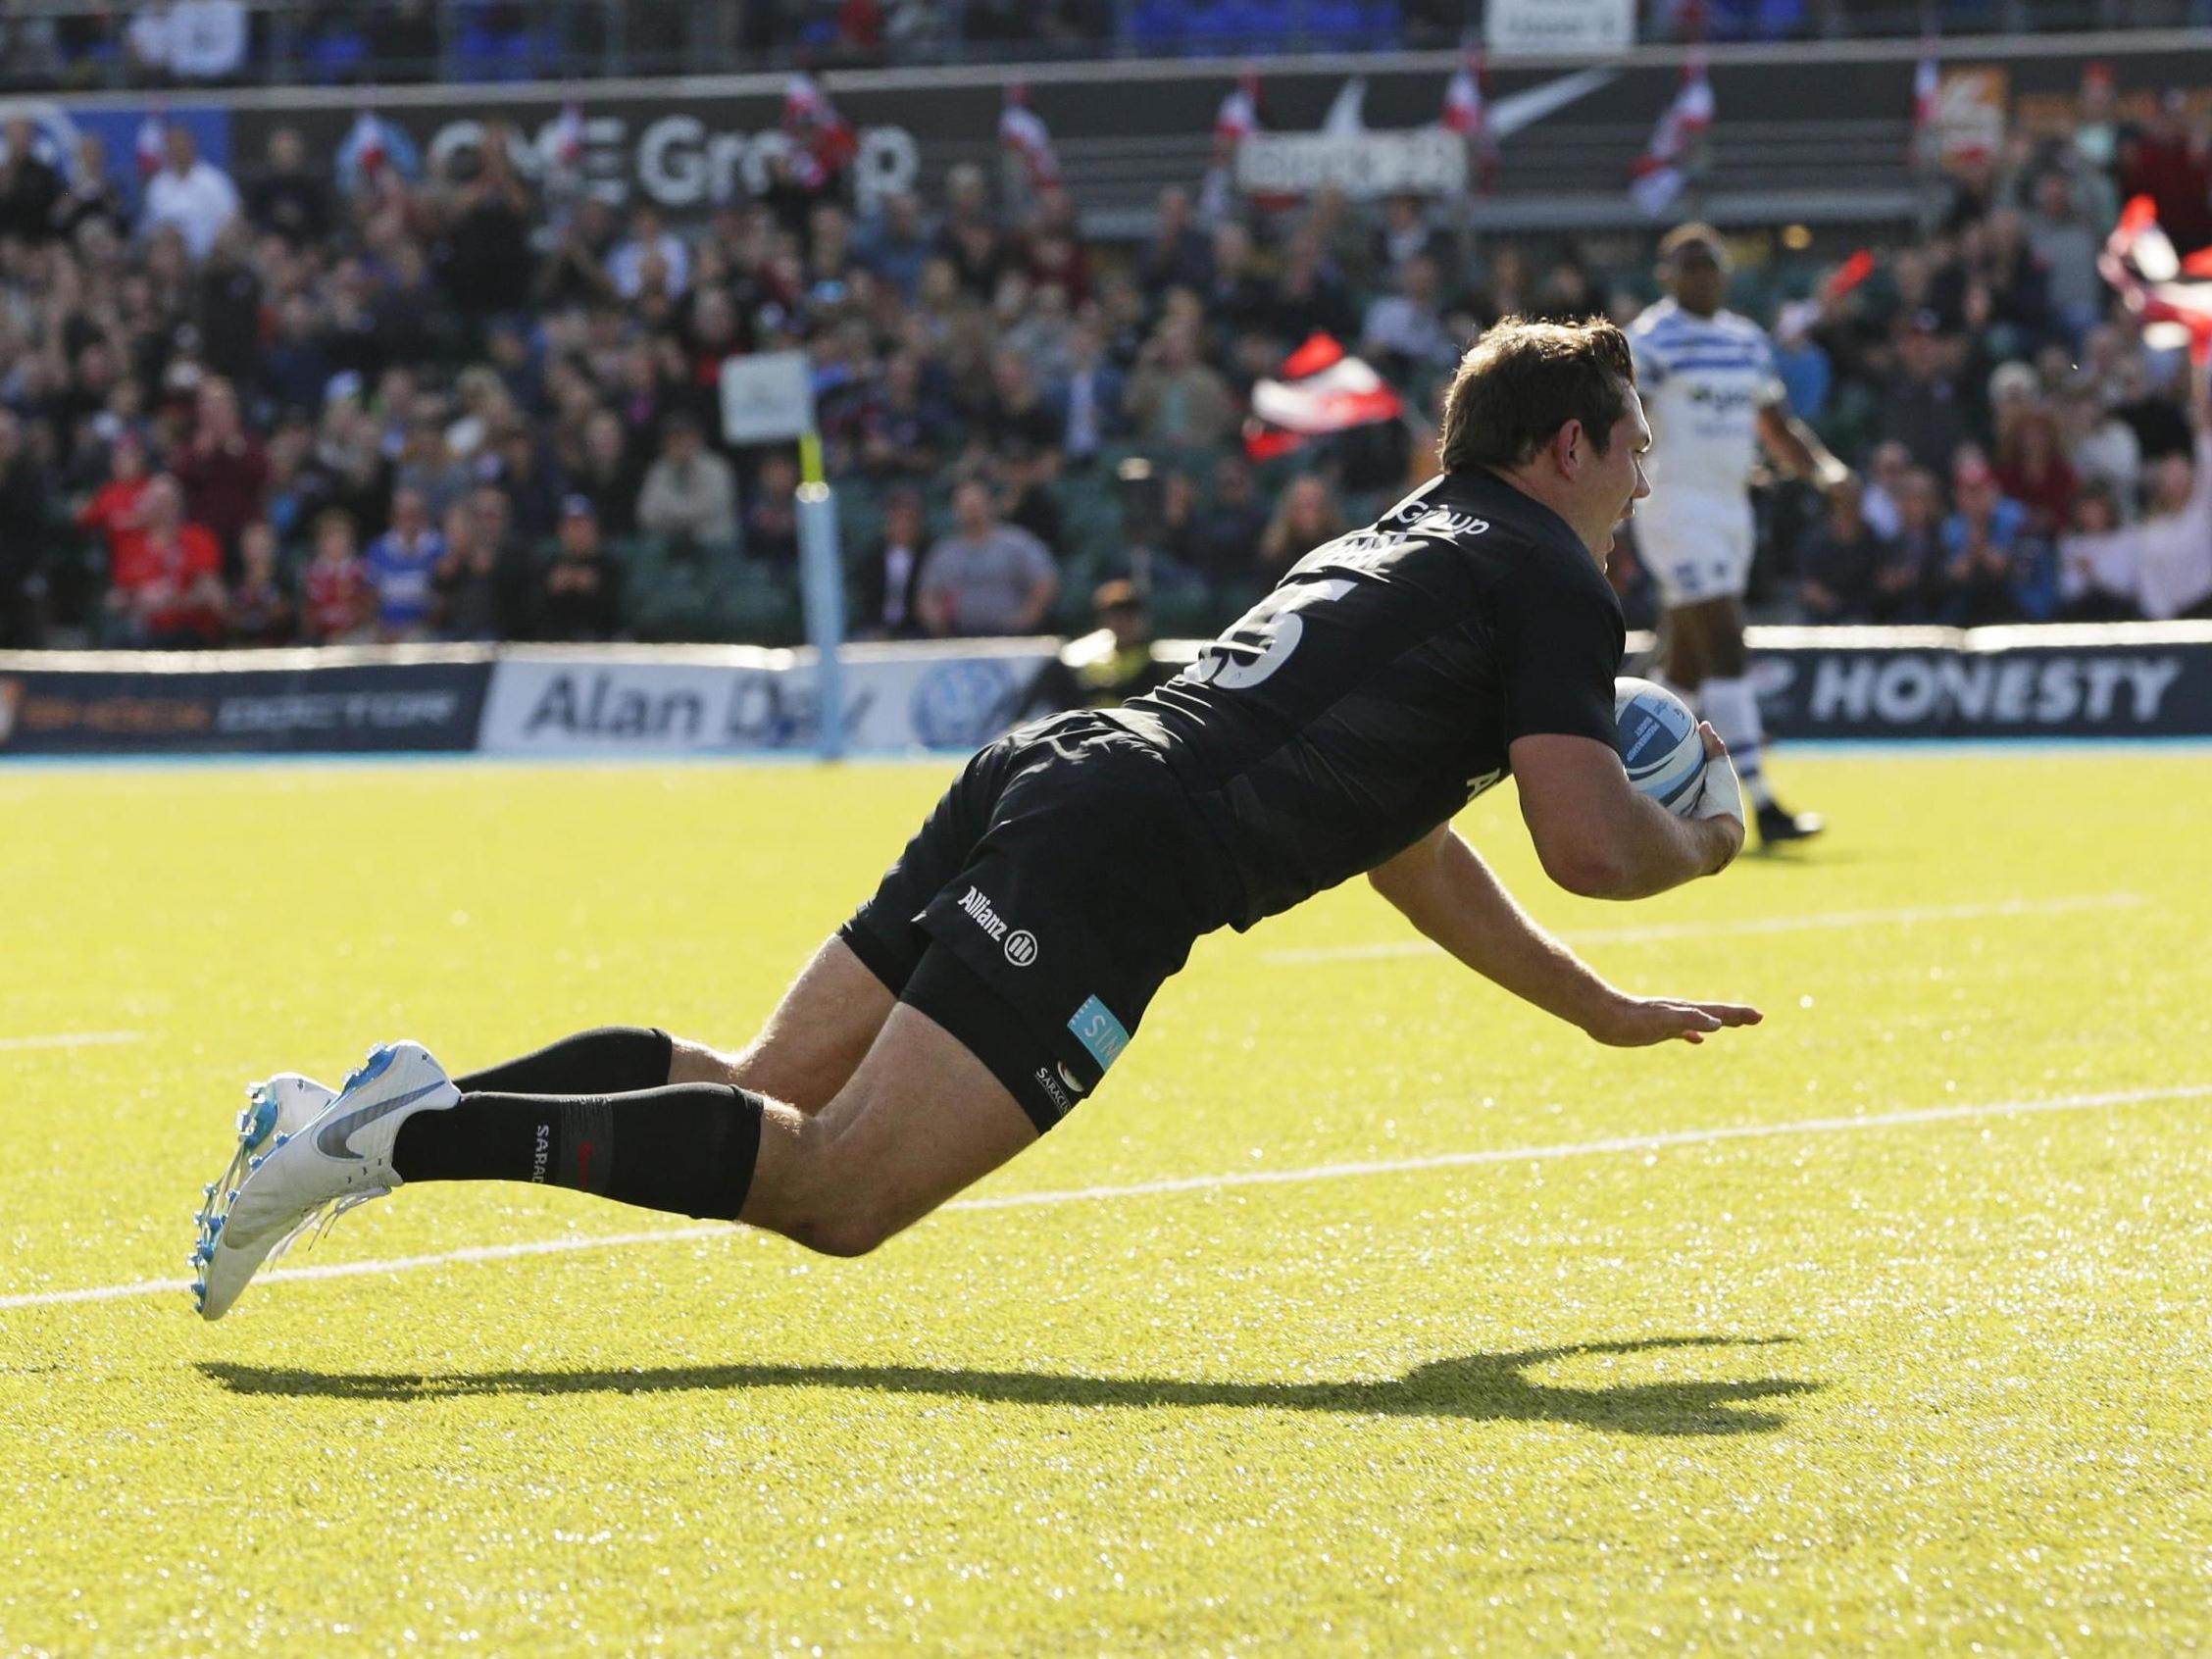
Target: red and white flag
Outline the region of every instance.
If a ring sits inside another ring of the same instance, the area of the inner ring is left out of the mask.
[[[1703,51],[1693,53],[1684,66],[1683,85],[1658,121],[1645,151],[1633,168],[1630,195],[1641,210],[1654,219],[1665,213],[1686,183],[1684,168],[1694,145],[1710,130],[1716,113]]]
[[[341,153],[349,155],[363,181],[376,184],[390,161],[390,149],[384,125],[372,109],[362,108]]]
[[[585,147],[585,127],[579,104],[573,99],[565,103],[553,131],[552,160],[560,170],[572,174],[580,171]]]
[[[858,150],[858,133],[836,110],[814,77],[798,73],[787,81],[782,123],[785,131],[796,143],[791,159],[794,176],[808,189],[821,189],[851,162]]]
[[[1826,278],[1814,296],[1785,304],[1777,314],[1775,332],[1777,339],[1793,341],[1804,338],[1827,311],[1866,281],[1876,268],[1875,256],[1863,247],[1855,251]]]
[[[998,129],[1001,146],[1021,159],[1030,187],[1035,191],[1059,183],[1060,171],[1047,126],[1029,103],[1027,87],[1018,82],[1008,84]]]
[[[1921,56],[1916,67],[1913,85],[1912,138],[1910,156],[1915,166],[1926,168],[1936,165],[1937,128],[1940,111],[1940,73],[1936,38],[1931,34],[1923,39]]]
[[[164,165],[166,150],[165,125],[157,112],[149,112],[142,120],[136,131],[134,150],[137,172],[142,182],[151,178]]]
[[[1252,459],[1262,461],[1296,450],[1312,439],[1403,416],[1403,399],[1366,361],[1348,354],[1334,337],[1317,331],[1284,362],[1280,377],[1258,379],[1251,394],[1251,413],[1245,427],[1245,448]]]
[[[2201,249],[2183,259],[2157,221],[2154,200],[2145,194],[2129,200],[2099,258],[2100,273],[2143,326],[2144,343],[2158,349],[2187,344],[2198,364],[2212,357],[2212,248]]]
[[[1479,190],[1486,196],[1495,187],[1496,144],[1488,124],[1488,81],[1486,60],[1482,52],[1470,52],[1446,86],[1440,126],[1466,139],[1474,158]]]
[[[1208,223],[1217,222],[1228,214],[1238,148],[1246,137],[1262,129],[1259,106],[1260,78],[1256,71],[1247,68],[1241,73],[1234,88],[1224,97],[1214,124],[1211,156],[1202,186],[1199,206],[1201,217]]]

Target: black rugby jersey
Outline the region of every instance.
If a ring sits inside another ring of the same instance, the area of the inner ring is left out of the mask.
[[[1118,721],[1158,744],[1227,857],[1241,899],[1231,919],[1239,930],[1381,863],[1433,830],[1509,772],[1508,744],[1527,733],[1565,733],[1614,742],[1613,686],[1626,637],[1621,606],[1596,563],[1562,518],[1485,471],[1450,473],[1420,488],[1370,527],[1339,537],[1303,557],[1276,588],[1176,679],[1119,710]]]

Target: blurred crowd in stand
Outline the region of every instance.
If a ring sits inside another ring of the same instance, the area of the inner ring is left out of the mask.
[[[892,194],[859,213],[837,160],[793,145],[764,189],[679,224],[648,205],[613,206],[557,176],[526,176],[498,125],[416,180],[391,166],[354,168],[346,186],[287,129],[233,178],[176,126],[142,191],[117,187],[94,137],[59,158],[20,120],[0,133],[0,642],[178,646],[426,639],[797,638],[798,453],[723,442],[717,381],[729,356],[788,348],[808,353],[849,566],[851,626],[864,636],[1019,633],[1087,626],[1132,603],[1164,634],[1217,628],[1314,545],[1368,518],[1427,473],[1435,396],[1461,351],[1499,315],[1632,317],[1654,293],[1644,244],[1602,265],[1570,242],[1469,237],[1439,206],[1407,196],[1363,209],[1333,195],[1209,217],[1180,184],[1161,190],[1151,230],[1131,245],[1094,240],[1065,191],[956,166],[928,200]],[[1769,617],[1944,624],[2201,613],[2212,600],[2212,468],[2183,351],[2149,349],[2097,275],[2097,254],[2122,199],[2146,192],[2184,255],[2212,240],[2212,141],[2178,98],[2140,126],[2112,120],[2092,74],[2077,127],[1966,163],[1929,231],[1873,249],[1872,275],[1847,289],[1757,228],[1740,229],[1736,305],[1773,327],[1790,399],[1857,473],[1826,501],[1797,485],[1763,487],[1755,602]],[[1260,465],[1240,442],[1250,386],[1316,330],[1336,334],[1405,391],[1413,416]],[[1650,614],[1632,545],[1614,571],[1634,613]]]

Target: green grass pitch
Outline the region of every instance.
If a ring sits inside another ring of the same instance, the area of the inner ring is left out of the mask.
[[[258,1284],[225,1324],[201,1325],[181,1288],[64,1301],[65,1292],[182,1281],[195,1195],[225,1160],[243,1083],[276,1068],[337,1076],[374,1040],[412,1034],[460,1069],[618,1019],[734,1042],[889,859],[948,769],[324,767],[0,772],[0,861],[10,896],[0,984],[0,1653],[2175,1653],[2212,1646],[2212,772],[2201,749],[1785,755],[1787,791],[1836,824],[1822,844],[1635,907],[1576,902],[1541,881],[1505,788],[1462,824],[1533,908],[1631,987],[1759,1000],[1769,1023],[1692,1050],[1608,1052],[1423,951],[1362,883],[1194,954],[1098,1097],[957,1208],[857,1263],[525,1186],[410,1190],[351,1216],[291,1267],[393,1266]]]

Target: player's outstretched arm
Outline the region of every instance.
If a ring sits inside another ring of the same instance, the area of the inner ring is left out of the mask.
[[[1765,404],[1758,416],[1758,435],[1771,456],[1792,477],[1829,491],[1849,477],[1849,469],[1829,451],[1817,434],[1790,411],[1785,401]]]
[[[1677,818],[1631,786],[1615,749],[1591,738],[1545,732],[1515,739],[1509,752],[1523,816],[1545,872],[1556,883],[1580,896],[1609,899],[1642,898],[1724,869],[1741,849],[1745,830],[1740,816]],[[1725,746],[1708,731],[1708,754],[1725,756]]]
[[[1700,1043],[1707,1031],[1759,1023],[1759,1011],[1743,1005],[1637,998],[1617,989],[1525,913],[1475,851],[1447,825],[1369,873],[1370,882],[1425,934],[1470,968],[1514,994],[1613,1046],[1638,1046],[1678,1039]]]

